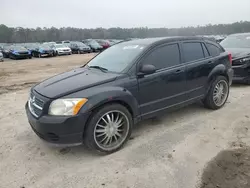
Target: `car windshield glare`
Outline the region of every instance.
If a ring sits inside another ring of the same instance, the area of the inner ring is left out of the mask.
[[[112,72],[116,72],[120,73],[121,72],[129,65],[130,65],[133,60],[143,51],[144,47],[145,46],[134,44],[130,44],[122,43],[124,44],[119,44],[111,47],[104,51],[98,55],[87,64],[89,67],[92,66],[97,66],[102,67]]]
[[[13,50],[20,51],[25,51],[28,50],[24,47],[20,46],[15,46],[14,45]]]
[[[58,48],[64,48],[67,47],[61,44],[56,44],[55,47]]]
[[[220,44],[225,48],[250,48],[250,35],[248,36],[230,36],[223,40]]]

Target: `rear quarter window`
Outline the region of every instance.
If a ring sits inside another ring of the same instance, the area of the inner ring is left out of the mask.
[[[209,52],[211,56],[216,56],[221,55],[219,54],[223,52],[223,50],[217,46],[210,43],[207,43],[206,45]]]

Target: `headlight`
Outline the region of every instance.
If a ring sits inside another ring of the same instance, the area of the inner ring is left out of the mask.
[[[246,57],[248,58],[244,58],[240,60],[240,63],[243,63],[250,60],[250,57]]]
[[[49,115],[60,116],[69,116],[78,114],[78,113],[81,108],[88,100],[89,99],[83,98],[74,98],[70,99],[58,99],[54,101],[50,104],[49,111]]]

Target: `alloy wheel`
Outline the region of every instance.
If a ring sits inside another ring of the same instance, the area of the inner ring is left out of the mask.
[[[97,122],[95,126],[94,133],[94,139],[97,145],[104,150],[112,150],[119,147],[126,140],[129,130],[129,122],[128,118],[123,112],[116,110],[114,111],[110,111],[104,114]]]
[[[227,82],[224,80],[220,80],[216,85],[213,92],[213,100],[216,106],[222,106],[225,102],[227,98],[229,89]]]

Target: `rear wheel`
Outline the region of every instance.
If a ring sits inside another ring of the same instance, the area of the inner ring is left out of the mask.
[[[216,110],[217,109],[221,108],[226,103],[229,93],[229,84],[227,79],[223,76],[218,76],[212,83],[205,99],[204,102],[205,107]]]
[[[87,125],[84,135],[84,142],[86,146],[93,150],[105,153],[107,154],[112,153],[120,149],[127,141],[130,137],[133,123],[131,114],[129,112],[125,107],[119,104],[109,104],[111,105],[106,105],[96,111],[92,117]]]

